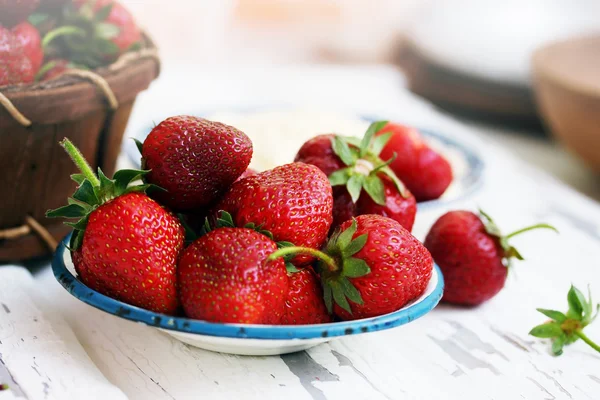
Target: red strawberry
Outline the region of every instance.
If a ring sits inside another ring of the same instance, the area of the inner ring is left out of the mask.
[[[35,71],[30,60],[22,46],[10,30],[0,26],[0,86],[11,85],[23,83],[29,83],[33,82],[35,75]]]
[[[441,155],[432,149],[425,143],[417,130],[413,128],[389,122],[383,129],[378,132],[379,136],[388,135],[389,140],[381,152],[381,156],[385,159],[391,158],[394,154],[398,155],[390,165],[396,175],[414,195],[417,201],[425,201],[439,198],[446,190],[452,181],[453,177],[451,166]]]
[[[285,311],[281,319],[281,325],[288,325],[317,324],[331,322],[331,317],[327,310],[323,298],[323,294],[319,280],[312,268],[306,267],[289,274],[289,288],[285,302]]]
[[[79,152],[68,140],[61,142],[83,173],[73,177],[80,185],[67,206],[47,212],[48,217],[82,218],[75,224],[71,224],[75,229],[70,244],[76,269],[83,283],[100,292],[121,301],[157,312],[172,314],[178,310],[176,278],[176,261],[183,247],[184,235],[183,228],[176,217],[142,192],[146,187],[128,187],[129,183],[148,171],[122,170],[115,173],[114,180],[109,180],[98,170],[99,179],[93,173]]]
[[[249,138],[242,132],[233,127],[217,122],[191,116],[175,116],[164,120],[151,131],[141,147],[144,166],[152,171],[145,177],[149,182],[164,188],[167,192],[157,193],[156,198],[171,208],[181,211],[190,211],[209,206],[217,200],[246,169],[252,157],[252,144]]]
[[[334,207],[332,229],[355,216],[369,214],[378,214],[392,219],[398,222],[406,229],[411,231],[415,220],[417,209],[416,201],[413,195],[409,191],[404,197],[399,193],[391,180],[384,176],[380,178],[384,182],[385,205],[376,204],[370,196],[360,196],[355,205],[350,195],[345,188],[337,188],[334,191]]]
[[[480,217],[469,211],[452,211],[445,214],[435,222],[425,240],[425,245],[442,271],[445,282],[444,301],[457,304],[471,306],[481,304],[496,295],[504,286],[508,271],[508,266],[512,257],[522,260],[520,253],[508,243],[508,239],[518,234],[532,229],[543,228],[556,229],[546,224],[540,224],[519,230],[504,237],[489,216],[482,212]]]
[[[353,138],[346,138],[331,134],[318,136],[304,143],[297,154],[295,160],[315,165],[325,173],[334,187],[334,218],[332,226],[332,231],[340,224],[354,216],[365,214],[380,214],[396,220],[409,230],[412,229],[416,213],[416,202],[411,193],[406,190],[391,170],[378,156],[379,152],[385,143],[388,137],[379,137],[373,140],[373,136],[386,122],[378,122],[371,125],[367,131],[361,143],[357,143]]]
[[[291,163],[247,177],[234,183],[214,210],[215,215],[218,211],[226,211],[231,215],[236,226],[242,227],[251,224],[271,233],[275,242],[290,242],[299,246],[314,248],[320,248],[326,239],[332,220],[332,188],[324,174],[314,166],[302,163]],[[302,257],[296,261],[301,264],[309,262],[311,257]]]
[[[41,46],[41,40],[39,32],[34,26],[27,22],[22,22],[14,27],[12,30],[14,36],[24,50],[24,52],[29,58],[31,62],[33,70],[36,72],[40,69],[44,56],[43,50]]]
[[[11,27],[27,19],[28,16],[35,11],[39,4],[40,0],[0,0],[0,25]]]
[[[199,238],[184,250],[178,265],[178,277],[181,301],[187,317],[215,322],[228,323],[279,324],[284,311],[286,294],[288,290],[288,281],[286,269],[283,260],[268,261],[268,256],[277,250],[277,245],[267,237],[250,229],[240,228],[219,228]]]
[[[319,258],[318,267],[324,287],[324,300],[329,309],[333,308],[337,316],[345,320],[366,318],[386,314],[397,310],[422,294],[426,288],[432,274],[433,262],[431,255],[422,244],[397,222],[389,218],[377,215],[361,215],[341,225],[339,230],[332,236],[323,251],[299,247],[285,247],[270,255],[272,259],[293,254],[307,253]]]

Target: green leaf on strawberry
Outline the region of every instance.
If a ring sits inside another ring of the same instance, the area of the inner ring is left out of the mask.
[[[408,195],[403,184],[389,167],[390,163],[395,159],[396,155],[389,160],[384,161],[379,158],[379,154],[390,139],[392,134],[374,135],[386,126],[387,121],[376,121],[371,124],[360,141],[355,138],[336,135],[332,137],[331,144],[333,151],[347,167],[330,174],[329,179],[332,186],[338,186],[345,185],[354,203],[357,202],[363,190],[379,205],[385,205],[386,201],[383,181],[381,179],[381,175],[385,175],[391,179],[399,193],[406,198]]]
[[[132,183],[150,171],[142,170],[120,170],[114,174],[113,179],[108,179],[99,167],[96,176],[80,151],[66,138],[60,142],[82,173],[72,175],[72,179],[80,185],[68,201],[68,205],[46,212],[47,218],[58,218],[77,219],[77,222],[65,222],[65,224],[72,227],[75,231],[72,236],[70,246],[72,250],[77,250],[82,243],[84,231],[87,225],[89,214],[101,205],[124,194],[132,192],[144,192],[149,189],[159,188],[153,185],[132,185]]]
[[[583,332],[584,328],[594,321],[600,310],[600,303],[594,307],[588,286],[588,299],[586,299],[582,292],[574,286],[571,286],[567,296],[569,308],[566,314],[559,311],[538,308],[537,311],[550,318],[550,321],[532,328],[529,334],[539,338],[548,338],[552,339],[552,351],[554,355],[562,355],[564,346],[573,343],[580,339],[582,340],[596,351],[600,352],[600,346],[587,337]]]

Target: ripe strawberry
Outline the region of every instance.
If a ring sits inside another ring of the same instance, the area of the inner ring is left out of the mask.
[[[348,138],[331,134],[317,136],[303,144],[296,156],[295,160],[315,165],[325,173],[334,187],[334,217],[332,229],[354,216],[375,213],[387,216],[398,221],[406,228],[411,230],[416,213],[416,202],[413,196],[407,191],[388,166],[393,157],[386,163],[379,158],[379,153],[389,138],[388,136],[373,137],[387,122],[382,121],[371,124],[360,144],[353,138]]]
[[[379,131],[377,135],[390,137],[380,153],[384,159],[391,158],[394,153],[398,156],[391,162],[390,167],[398,177],[414,195],[417,201],[425,201],[439,198],[446,190],[452,181],[453,177],[451,166],[441,155],[432,149],[425,143],[417,130],[413,128],[393,123],[389,123]]]
[[[289,288],[285,302],[285,311],[281,319],[281,325],[288,325],[317,324],[331,322],[331,317],[327,310],[324,302],[322,289],[318,278],[310,266],[299,270],[289,274]]]
[[[35,75],[35,71],[30,60],[25,51],[17,39],[10,30],[0,26],[0,86],[11,85],[23,83],[29,83],[33,82]]]
[[[314,166],[302,163],[291,163],[268,170],[235,182],[214,209],[215,216],[219,211],[226,211],[231,215],[236,226],[242,227],[251,224],[271,233],[275,242],[290,242],[298,246],[318,248],[325,242],[332,220],[332,188],[324,174]],[[302,256],[295,262],[302,264],[310,262],[310,257]]]
[[[369,214],[378,214],[392,219],[398,222],[406,229],[411,231],[416,217],[417,205],[414,197],[409,191],[404,197],[399,193],[391,180],[384,176],[380,178],[384,184],[385,205],[376,204],[370,196],[361,196],[356,203],[353,203],[350,195],[345,188],[334,188],[334,207],[332,229],[355,216]]]
[[[426,288],[432,274],[433,262],[431,255],[424,246],[396,221],[379,215],[361,215],[341,225],[339,230],[332,236],[323,251],[299,247],[290,247],[282,248],[269,257],[273,259],[294,254],[311,254],[319,259],[318,266],[324,289],[324,300],[329,310],[333,309],[337,316],[345,320],[367,318],[389,313],[399,309],[422,294]]]
[[[259,172],[251,168],[247,168],[236,180],[237,181],[249,176],[255,175]]]
[[[143,165],[152,171],[145,177],[149,182],[164,188],[166,192],[157,193],[156,198],[171,208],[181,211],[190,211],[209,206],[217,200],[246,169],[252,157],[252,144],[249,138],[242,132],[233,127],[217,122],[191,116],[176,116],[165,119],[151,131],[141,147]]]
[[[556,229],[544,223],[521,229],[506,236],[502,235],[497,227],[488,215],[480,211],[480,216],[468,211],[451,211],[440,217],[433,225],[424,242],[444,275],[445,285],[443,300],[450,303],[472,306],[480,304],[495,296],[504,286],[511,258],[523,259],[520,253],[508,243],[508,239],[528,230],[539,228]]]
[[[181,301],[187,317],[214,322],[231,323],[278,324],[285,309],[285,296],[288,290],[288,281],[286,269],[283,260],[268,261],[268,256],[277,250],[277,245],[267,237],[250,229],[240,228],[219,228],[199,238],[185,249],[178,264],[178,277]]]
[[[109,180],[99,168],[97,178],[78,150],[65,138],[61,143],[84,174],[73,175],[73,179],[80,185],[67,206],[47,212],[47,217],[81,218],[78,222],[70,225],[75,229],[72,236],[70,246],[75,267],[83,283],[100,292],[121,301],[157,312],[174,314],[178,308],[176,277],[176,261],[183,247],[184,233],[183,228],[176,217],[142,192],[147,186],[128,187],[130,183],[148,171],[122,170],[115,173],[114,180]]]
[[[24,52],[29,58],[31,62],[33,70],[37,73],[41,66],[44,57],[44,53],[41,44],[41,40],[39,32],[34,26],[27,22],[22,22],[14,27],[12,31],[15,38],[20,44]]]
[[[28,16],[35,11],[39,4],[40,0],[0,0],[0,25],[11,27],[27,19]]]

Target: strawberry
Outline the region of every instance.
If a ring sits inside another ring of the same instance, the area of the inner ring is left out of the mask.
[[[148,171],[122,170],[116,172],[113,180],[109,180],[99,168],[97,177],[79,152],[67,138],[60,142],[83,173],[72,177],[80,185],[66,206],[46,212],[48,217],[80,218],[77,223],[67,223],[74,228],[70,244],[74,264],[82,282],[95,290],[121,301],[156,312],[175,314],[179,306],[176,283],[176,262],[184,242],[184,230],[175,216],[142,192],[150,186],[129,186],[130,182],[144,175]]]
[[[30,83],[34,81],[35,73],[32,63],[21,44],[10,30],[0,26],[0,86],[11,85],[23,83]]]
[[[0,25],[11,27],[27,19],[28,16],[35,11],[39,4],[40,0],[0,0]]]
[[[299,254],[311,254],[319,259],[317,264],[324,290],[324,299],[328,310],[333,310],[340,319],[349,320],[373,317],[396,311],[424,292],[432,275],[433,261],[431,255],[421,243],[396,221],[379,215],[362,215],[343,223],[330,239],[322,251],[300,247],[285,247],[270,255],[271,259]]]
[[[246,169],[252,157],[252,144],[249,138],[242,132],[233,127],[217,122],[191,116],[174,116],[166,119],[154,128],[141,146],[142,160],[144,166],[152,171],[146,176],[147,181],[163,188],[168,192],[157,193],[157,199],[171,208],[181,211],[191,211],[212,205]]]
[[[395,153],[397,157],[391,162],[390,167],[398,177],[414,195],[417,201],[425,201],[439,198],[446,190],[452,181],[453,177],[451,166],[441,155],[429,147],[416,129],[395,123],[389,123],[379,131],[378,135],[390,138],[381,151],[381,155],[384,159],[391,158]]]
[[[315,165],[325,173],[334,187],[334,217],[332,229],[354,216],[358,215],[375,213],[387,216],[398,221],[406,228],[411,230],[416,213],[416,201],[410,192],[405,189],[388,165],[395,157],[384,163],[378,154],[390,137],[384,136],[373,137],[387,122],[381,121],[370,125],[361,142],[355,139],[332,134],[320,135],[305,142],[296,155],[295,160]]]
[[[44,53],[41,44],[41,40],[39,32],[34,26],[27,22],[22,22],[14,27],[12,30],[14,36],[21,46],[24,52],[29,58],[31,62],[33,70],[36,72],[40,69],[44,57]]]
[[[434,259],[442,271],[445,281],[444,301],[460,305],[473,306],[481,304],[496,295],[504,286],[511,258],[523,259],[520,253],[508,243],[509,239],[523,232],[539,228],[556,229],[548,224],[539,224],[519,230],[503,237],[496,225],[488,215],[480,211],[480,216],[468,211],[452,211],[443,215],[434,223],[429,232],[424,243],[431,253]]]
[[[317,324],[331,322],[331,317],[327,310],[324,302],[322,289],[318,278],[310,266],[293,272],[289,273],[289,289],[285,301],[285,310],[281,320],[281,325],[290,325]]]
[[[302,163],[291,163],[247,177],[234,183],[214,209],[214,216],[220,211],[226,211],[231,215],[236,226],[254,225],[270,233],[276,242],[290,242],[298,246],[318,248],[325,242],[332,220],[332,208],[333,204],[332,189],[325,175],[315,166]],[[296,260],[301,265],[310,262],[311,258],[303,256]]]
[[[115,0],[74,0],[72,4],[68,2],[64,10],[61,24],[47,33],[44,38],[44,45],[52,54],[66,58],[77,64],[81,64],[93,68],[108,64],[114,61],[123,53],[139,46],[142,41],[142,34],[128,10]]]
[[[236,180],[237,181],[249,176],[255,175],[259,172],[251,168],[247,168]]]
[[[285,296],[288,290],[288,281],[286,269],[283,260],[268,261],[268,256],[277,250],[277,245],[271,239],[251,229],[239,228],[218,228],[199,238],[184,250],[178,264],[178,278],[181,302],[187,317],[214,322],[229,323],[266,324],[279,324],[285,308]]]

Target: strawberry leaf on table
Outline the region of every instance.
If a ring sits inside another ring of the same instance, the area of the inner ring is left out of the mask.
[[[567,296],[567,300],[569,305],[569,309],[566,314],[559,311],[538,308],[537,311],[552,319],[546,323],[533,327],[528,334],[540,338],[548,338],[552,339],[552,353],[557,356],[562,354],[564,346],[575,342],[580,339],[582,340],[596,351],[600,352],[600,346],[587,337],[582,330],[595,319],[600,309],[600,304],[597,304],[595,308],[592,301],[591,293],[588,294],[588,299],[586,299],[582,292],[574,286],[571,286]]]
[[[378,157],[390,138],[392,134],[374,135],[386,126],[387,121],[378,121],[371,123],[360,142],[357,138],[334,135],[331,139],[331,148],[347,167],[333,172],[328,177],[332,186],[338,186],[345,185],[353,202],[357,202],[363,190],[369,195],[377,205],[386,205],[386,198],[381,174],[390,178],[401,195],[406,198],[408,195],[403,184],[388,166],[395,159],[396,155],[385,162]]]

